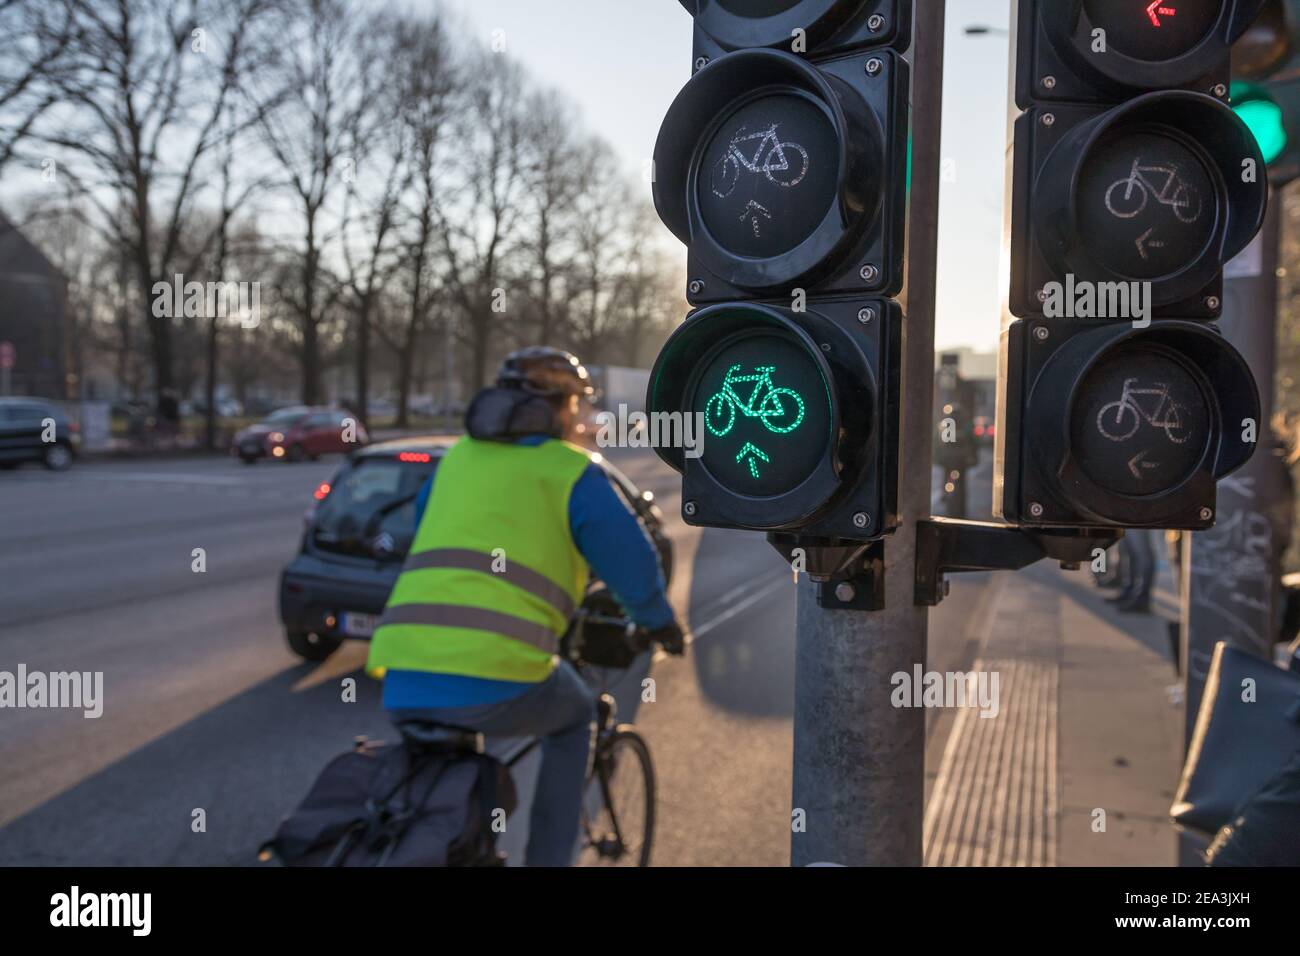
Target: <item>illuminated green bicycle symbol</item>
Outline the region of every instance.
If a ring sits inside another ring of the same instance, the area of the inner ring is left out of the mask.
[[[737,410],[747,417],[759,419],[767,430],[776,434],[787,434],[799,427],[805,417],[805,403],[801,396],[791,389],[775,387],[771,377],[776,367],[758,367],[753,374],[740,374],[742,366],[738,364],[730,367],[724,379],[721,390],[713,395],[706,404],[705,415],[706,426],[713,435],[720,437],[727,435],[735,425]],[[750,384],[754,386],[747,401],[736,387]]]

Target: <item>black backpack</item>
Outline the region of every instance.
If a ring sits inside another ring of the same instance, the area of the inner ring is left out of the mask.
[[[499,810],[509,816],[518,802],[509,770],[493,757],[437,743],[429,744],[408,738],[394,746],[360,740],[354,749],[331,760],[297,809],[282,822],[275,836],[262,847],[261,859],[276,859],[288,866],[337,867],[386,866],[476,866],[503,865],[492,823]]]

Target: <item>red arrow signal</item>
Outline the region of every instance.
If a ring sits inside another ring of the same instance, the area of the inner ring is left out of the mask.
[[[1146,12],[1153,25],[1159,29],[1162,25],[1161,16],[1170,17],[1175,16],[1177,12],[1176,8],[1166,5],[1165,0],[1154,0],[1147,8]]]

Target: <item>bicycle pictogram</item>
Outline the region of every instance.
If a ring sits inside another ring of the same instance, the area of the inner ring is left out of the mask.
[[[770,182],[783,188],[793,188],[803,181],[810,169],[810,159],[806,150],[797,143],[781,141],[777,133],[778,123],[757,132],[747,133],[748,127],[743,125],[732,137],[725,154],[715,165],[712,172],[712,190],[720,198],[729,197],[739,182],[743,171],[762,175]],[[756,143],[748,154],[742,146]]]
[[[1143,212],[1152,198],[1161,205],[1168,206],[1179,221],[1187,225],[1196,222],[1202,214],[1202,198],[1197,190],[1181,178],[1175,165],[1143,165],[1140,157],[1134,159],[1132,169],[1128,177],[1118,180],[1110,186],[1105,195],[1106,208],[1119,219],[1133,219]]]
[[[749,418],[758,418],[767,430],[776,434],[786,434],[795,430],[804,421],[806,409],[803,398],[792,389],[776,387],[771,379],[776,367],[758,367],[752,374],[741,374],[742,366],[737,364],[729,367],[720,390],[707,401],[705,412],[706,427],[716,436],[721,437],[729,434],[735,424],[737,411]],[[748,398],[743,397],[737,386],[753,385]]]
[[[1184,444],[1190,436],[1191,423],[1185,421],[1186,409],[1172,399],[1168,385],[1156,382],[1153,388],[1137,388],[1138,378],[1125,379],[1121,398],[1102,407],[1097,417],[1097,427],[1102,436],[1114,442],[1122,442],[1134,437],[1144,422],[1155,428],[1163,429],[1170,441],[1176,444]]]

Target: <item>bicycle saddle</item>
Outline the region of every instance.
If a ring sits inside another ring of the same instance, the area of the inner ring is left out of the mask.
[[[484,735],[464,728],[422,720],[403,720],[396,725],[404,740],[421,748],[460,753],[481,753],[485,752]]]

